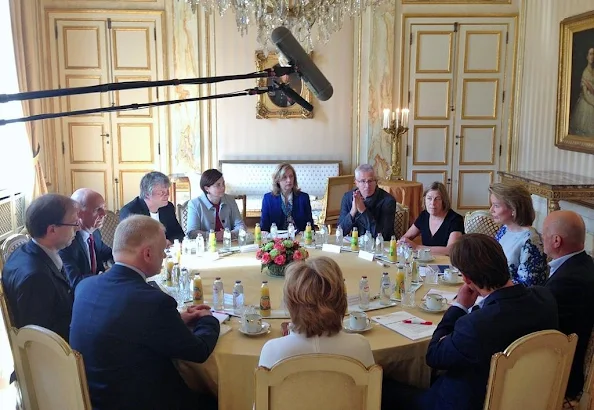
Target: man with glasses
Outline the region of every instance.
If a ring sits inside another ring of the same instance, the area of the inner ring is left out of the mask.
[[[374,168],[367,164],[362,164],[357,167],[355,171],[355,181],[357,188],[344,194],[341,205],[341,210],[338,224],[343,230],[344,235],[348,234],[352,231],[353,227],[357,228],[360,236],[369,231],[375,238],[378,233],[382,234],[385,240],[389,240],[394,233],[394,224],[396,205],[396,201],[390,194],[383,190],[378,188]]]
[[[69,283],[64,272],[62,260],[58,252],[71,244],[79,228],[77,203],[66,196],[55,194],[46,194],[34,200],[29,206],[26,212],[26,228],[32,239],[12,253],[5,265],[2,277],[2,282],[15,326],[19,328],[31,324],[42,326],[55,332],[68,341],[70,324],[72,313],[73,297]]]
[[[103,242],[101,234],[99,230],[102,226],[105,218],[105,201],[101,194],[87,188],[82,188],[75,191],[70,198],[79,204],[78,216],[80,223],[80,228],[71,244],[59,252],[64,264],[65,273],[73,290],[84,277],[104,272],[106,263],[113,260],[112,249]]]
[[[120,211],[120,221],[133,214],[139,214],[148,216],[162,223],[165,227],[167,240],[169,245],[176,239],[182,240],[185,236],[184,232],[177,219],[174,205],[169,200],[169,189],[171,184],[169,178],[164,174],[157,171],[146,173],[140,183],[140,195],[124,206]]]

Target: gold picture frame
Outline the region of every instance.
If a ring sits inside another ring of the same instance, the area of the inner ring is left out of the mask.
[[[560,27],[560,42],[557,113],[555,145],[562,149],[594,154],[594,12],[588,12],[562,20]]]
[[[402,0],[402,4],[426,4],[424,5],[431,4],[511,4],[511,0]]]
[[[309,119],[313,118],[313,111],[308,111],[289,99],[282,93],[277,91],[272,93],[259,94],[256,109],[256,119],[263,119],[276,118],[281,119],[298,118]],[[296,72],[287,76],[281,77],[281,81],[286,81],[302,98],[311,103],[310,91],[305,85],[303,81]],[[279,62],[278,54],[274,52],[269,52],[267,56],[262,50],[258,50],[255,54],[256,66],[258,71],[272,67]],[[257,83],[258,87],[265,87],[271,84],[271,78],[258,78]]]

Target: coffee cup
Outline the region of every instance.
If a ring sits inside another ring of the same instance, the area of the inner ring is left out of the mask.
[[[446,299],[442,296],[437,294],[427,294],[426,296],[426,300],[425,302],[428,309],[435,310],[440,310],[444,307],[443,306]]]
[[[242,330],[247,333],[257,333],[262,331],[262,315],[255,313],[251,313],[245,315],[243,319],[242,326]]]
[[[418,252],[418,259],[423,260],[430,260],[431,258],[431,249],[429,248],[420,248]]]
[[[370,323],[370,319],[367,316],[365,312],[360,312],[356,311],[351,313],[349,319],[349,328],[353,330],[363,330],[367,328]]]

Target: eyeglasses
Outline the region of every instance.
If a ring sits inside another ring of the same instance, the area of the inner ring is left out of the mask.
[[[153,191],[153,196],[160,197],[169,197],[170,192],[168,191],[170,190],[165,190],[161,191]]]
[[[56,226],[65,226],[78,227],[81,225],[78,222],[76,223],[59,223],[53,224]]]
[[[364,185],[370,185],[376,182],[378,180],[374,179],[370,179],[368,180],[356,180],[356,182],[361,184]]]

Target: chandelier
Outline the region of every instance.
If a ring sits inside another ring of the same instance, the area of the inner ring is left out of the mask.
[[[185,0],[191,7],[194,13],[200,5],[208,13],[218,12],[221,17],[230,9],[234,11],[239,32],[243,35],[248,33],[248,26],[252,25],[257,27],[257,41],[263,48],[266,53],[271,49],[270,35],[273,29],[279,26],[287,27],[308,53],[314,49],[314,44],[327,44],[332,34],[340,30],[345,19],[360,15],[370,6],[374,9],[383,3],[387,3],[394,0]]]

